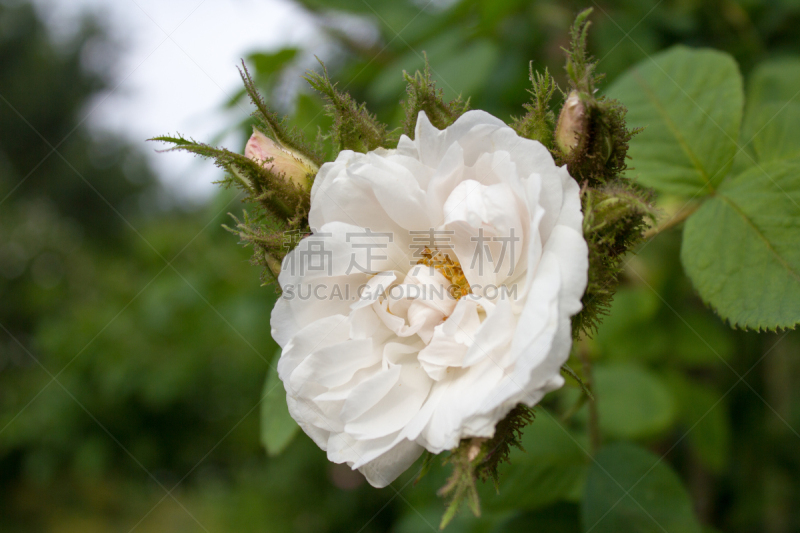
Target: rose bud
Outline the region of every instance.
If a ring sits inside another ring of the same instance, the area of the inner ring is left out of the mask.
[[[558,147],[565,155],[569,155],[578,145],[583,134],[586,128],[585,107],[576,91],[572,91],[569,95],[562,108],[558,121],[556,132],[556,143]]]
[[[309,189],[311,185],[311,177],[315,175],[319,169],[316,165],[304,156],[285,148],[275,141],[254,128],[253,133],[247,143],[244,155],[253,160],[260,163],[267,169],[276,174],[284,174],[286,178],[305,189]]]

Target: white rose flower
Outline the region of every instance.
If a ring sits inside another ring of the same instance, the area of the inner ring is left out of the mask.
[[[385,487],[416,460],[424,449],[436,453],[455,448],[463,438],[492,437],[497,423],[519,402],[533,407],[546,393],[563,385],[560,369],[571,349],[571,317],[581,309],[580,300],[587,284],[588,248],[583,236],[579,186],[564,167],[557,167],[547,149],[538,142],[522,138],[500,120],[482,111],[468,111],[443,132],[433,127],[423,112],[419,114],[414,141],[403,135],[394,151],[381,149],[365,154],[342,150],[335,161],[321,166],[311,192],[310,226],[314,229],[284,260],[279,282],[284,291],[272,313],[272,335],[283,349],[278,365],[291,415],[332,461],[359,469],[373,486]]]

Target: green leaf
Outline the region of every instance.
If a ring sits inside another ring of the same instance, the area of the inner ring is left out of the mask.
[[[675,373],[669,377],[668,383],[680,406],[680,418],[688,439],[693,446],[700,460],[708,467],[715,472],[721,472],[726,467],[730,455],[731,441],[731,430],[730,423],[727,417],[727,404],[722,393],[708,388],[688,379],[681,374]]]
[[[684,230],[681,258],[685,269],[703,300],[733,326],[760,330],[793,327],[800,321],[800,198],[800,159],[768,163],[752,168],[732,179],[726,180],[715,195],[687,220]]]
[[[608,315],[603,318],[602,327],[598,328],[595,338],[601,353],[615,360],[634,360],[639,361],[655,359],[662,355],[664,348],[668,343],[665,338],[666,334],[663,321],[654,320],[656,315],[663,304],[658,298],[657,294],[646,287],[629,287],[623,286],[614,295]]]
[[[747,87],[747,98],[741,143],[746,144],[748,157],[743,160],[747,166],[752,166],[754,159],[760,162],[791,158],[800,155],[800,138],[795,134],[796,126],[800,120],[800,59],[786,58],[764,62],[757,66],[749,77]]]
[[[705,367],[717,365],[727,366],[727,362],[735,351],[735,345],[729,333],[729,329],[723,324],[711,313],[706,310],[686,308],[676,310],[681,317],[670,316],[670,326],[667,332],[668,338],[664,340],[667,350],[667,359],[671,362],[692,367]]]
[[[772,102],[764,104],[748,113],[743,130],[743,142],[750,144],[755,155],[755,160],[761,163],[800,156],[800,138],[797,134],[797,126],[800,122],[800,101],[778,103]],[[754,164],[754,158],[750,157],[745,160],[750,165]]]
[[[488,39],[478,39],[460,48],[460,50],[446,61],[440,64],[433,64],[434,78],[438,85],[444,89],[445,98],[451,100],[461,96],[466,100],[471,94],[485,85],[489,79],[493,68],[496,64],[500,52],[496,44]]]
[[[422,503],[411,500],[406,508],[406,512],[397,519],[392,522],[390,532],[395,533],[416,533],[437,531],[442,511],[441,502],[424,499]],[[488,533],[498,520],[497,516],[477,517],[468,511],[462,509],[444,529],[448,533]],[[404,496],[410,499],[407,492]],[[377,531],[376,528],[368,531]]]
[[[524,452],[515,449],[510,456],[510,467],[502,470],[498,494],[487,484],[480,486],[481,500],[484,508],[491,512],[521,509],[537,509],[558,501],[567,499],[584,479],[588,457],[584,445],[579,443],[551,414],[539,411],[536,420],[525,431],[523,438]]]
[[[413,49],[405,50],[378,72],[368,88],[368,95],[371,100],[396,104],[398,98],[402,98],[406,86],[406,82],[401,74],[404,71],[410,73],[425,70],[426,56],[436,71],[451,58],[464,48],[465,34],[461,28],[454,27],[442,32],[438,32],[430,39],[424,41]],[[438,83],[441,89],[442,80],[434,74],[434,81]]]
[[[269,369],[262,396],[261,413],[261,441],[270,456],[275,456],[279,454],[288,446],[295,435],[299,427],[289,413],[286,400],[286,392],[275,368]]]
[[[662,291],[664,287],[625,287],[615,294],[613,304],[596,337],[599,351],[607,362],[665,363],[695,368],[723,365],[731,358],[735,348],[728,328],[712,313],[705,309],[697,309],[694,304],[675,307],[678,317],[665,307],[655,291]],[[661,309],[660,316],[652,311]]]
[[[322,145],[314,147],[318,152],[329,156],[329,159],[334,159],[330,155],[333,150],[331,139],[323,138],[323,132],[329,131],[333,123],[332,119],[324,112],[324,103],[320,97],[315,94],[306,94],[301,92],[297,94],[295,101],[295,107],[292,119],[293,123],[301,131],[302,131],[307,142],[320,144]]]
[[[677,410],[669,391],[656,376],[641,368],[629,365],[611,365],[609,366],[596,366],[594,375],[600,427],[605,435],[616,438],[633,439],[651,437],[669,428],[675,420]]]
[[[579,519],[580,513],[577,504],[562,502],[540,510],[522,513],[497,524],[491,533],[525,532],[560,533],[577,533],[581,531]]]
[[[628,108],[627,121],[629,127],[645,127],[643,131],[631,140],[628,154],[632,159],[630,173],[645,185],[661,191],[692,197],[696,195],[711,194],[729,171],[736,152],[742,115],[743,99],[742,79],[735,61],[727,54],[707,49],[690,49],[680,45],[640,62],[626,73],[609,89],[608,94],[622,102]]]
[[[691,502],[677,475],[666,462],[646,450],[628,443],[615,443],[600,450],[589,470],[582,508],[583,529],[595,533],[701,533],[701,526],[693,515]]]
[[[800,98],[800,60],[793,58],[782,58],[764,62],[758,65],[749,76],[747,87],[748,108],[753,104],[758,105],[770,103],[783,103]]]
[[[298,50],[294,48],[285,48],[273,53],[253,53],[248,56],[248,61],[252,63],[256,72],[259,76],[268,77],[284,68],[286,64],[293,60],[297,54]]]
[[[485,87],[497,63],[499,51],[496,45],[491,40],[483,39],[474,40],[469,38],[469,34],[460,28],[453,28],[446,31],[437,33],[435,37],[421,43],[413,50],[409,50],[388,64],[378,73],[368,89],[370,99],[388,103],[402,97],[407,81],[397,74],[403,71],[410,73],[424,70],[426,64],[423,51],[430,62],[432,79],[443,92],[443,98],[448,101],[456,99],[461,96],[465,102],[474,93]]]

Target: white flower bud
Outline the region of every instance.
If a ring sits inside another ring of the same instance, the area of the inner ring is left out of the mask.
[[[314,176],[319,169],[315,164],[302,155],[285,148],[259,131],[254,128],[253,133],[247,143],[244,155],[253,160],[260,163],[266,168],[276,174],[284,174],[289,180],[306,189],[310,189],[310,176]]]
[[[585,107],[576,91],[572,91],[569,95],[563,106],[560,114],[556,131],[556,144],[563,153],[568,154],[579,145],[581,135],[585,132]]]

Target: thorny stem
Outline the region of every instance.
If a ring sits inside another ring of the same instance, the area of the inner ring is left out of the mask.
[[[644,233],[645,240],[650,240],[661,233],[674,227],[683,222],[699,208],[700,204],[699,203],[683,208],[671,218],[662,224],[658,226],[651,228]]]
[[[597,393],[594,384],[591,362],[588,350],[588,346],[584,341],[578,345],[578,354],[582,364],[582,371],[585,384],[593,396],[593,400],[588,401],[589,417],[589,430],[590,445],[593,456],[599,450],[601,443],[601,438],[599,426],[599,418],[597,406]]]

